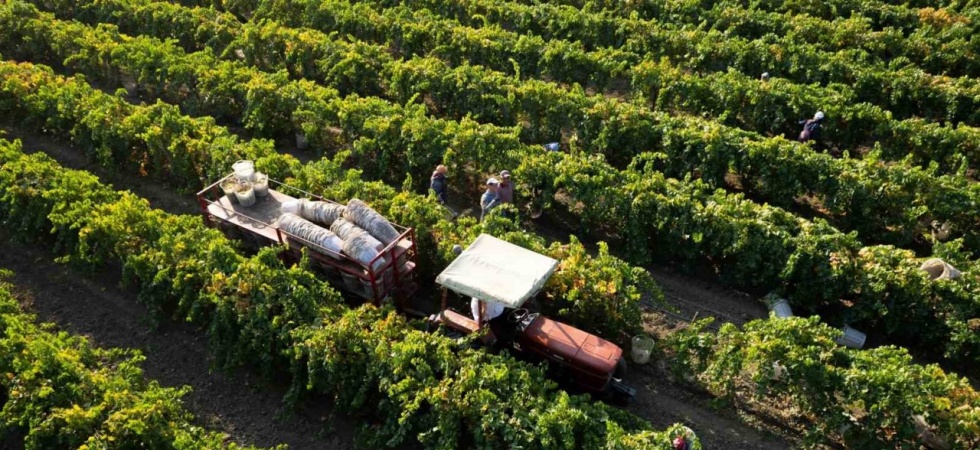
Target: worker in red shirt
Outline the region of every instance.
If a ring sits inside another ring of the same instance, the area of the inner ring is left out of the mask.
[[[513,203],[513,185],[511,181],[511,173],[507,170],[500,171],[500,183],[498,191],[498,196],[501,203]]]

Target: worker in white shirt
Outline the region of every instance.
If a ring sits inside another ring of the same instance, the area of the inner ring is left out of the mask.
[[[471,310],[473,319],[481,325],[486,324],[495,319],[502,317],[505,307],[499,304],[483,302],[474,296],[471,301]]]
[[[484,302],[473,296],[471,303],[471,310],[473,318],[481,329],[485,326],[490,328],[487,338],[492,345],[506,345],[514,338],[513,325],[508,323],[508,321],[505,307],[501,304]]]

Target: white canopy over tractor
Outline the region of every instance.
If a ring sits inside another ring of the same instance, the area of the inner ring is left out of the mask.
[[[518,308],[541,289],[554,272],[558,264],[556,260],[486,234],[482,234],[456,258],[436,279],[436,283],[465,296],[475,297],[486,302],[500,304],[510,308]]]

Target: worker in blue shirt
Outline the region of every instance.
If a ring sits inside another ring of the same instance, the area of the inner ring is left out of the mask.
[[[481,213],[480,220],[482,221],[487,214],[491,210],[500,203],[499,190],[499,179],[491,177],[486,183],[487,189],[481,198],[480,205],[481,203]]]

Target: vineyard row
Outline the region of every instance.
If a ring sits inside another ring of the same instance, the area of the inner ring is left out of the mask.
[[[717,5],[711,10],[702,8],[700,2],[676,3],[669,5],[653,20],[614,15],[547,3],[504,0],[425,0],[410,4],[413,11],[424,8],[473,28],[495,25],[518,34],[540,36],[546,40],[563,40],[582,43],[587,51],[603,48],[623,49],[641,55],[652,50],[659,40],[672,33],[702,31],[710,24],[710,31],[749,42],[758,42],[785,47],[802,45],[828,56],[841,51],[847,52],[854,63],[886,68],[896,55],[903,57],[902,65],[921,68],[931,73],[954,76],[974,76],[980,69],[976,56],[980,49],[980,40],[974,39],[975,26],[968,17],[944,10],[904,9],[905,20],[878,31],[868,16],[841,15],[848,19],[830,21],[812,16],[808,10],[792,16],[747,8],[743,5]],[[391,8],[401,4],[391,0],[372,0],[377,7]]]
[[[546,41],[538,36],[515,33],[495,27],[472,28],[460,25],[457,21],[443,18],[428,10],[413,11],[405,5],[381,10],[366,2],[351,3],[347,0],[278,2],[261,0],[253,6],[235,3],[228,10],[253,21],[269,19],[290,27],[308,27],[342,35],[351,34],[366,41],[387,42],[404,57],[436,56],[456,66],[466,62],[528,77],[546,78],[565,83],[577,83],[603,90],[638,77],[631,69],[666,57],[681,70],[699,72],[737,71],[757,75],[762,71],[800,83],[834,84],[835,89],[852,89],[855,101],[877,104],[900,117],[924,116],[958,123],[976,114],[976,93],[980,88],[980,80],[967,77],[954,78],[931,75],[915,67],[890,67],[853,61],[855,51],[827,53],[817,51],[797,42],[787,42],[775,45],[766,42],[745,40],[722,33],[694,30],[681,31],[661,30],[656,27],[639,31],[652,35],[643,38],[644,46],[630,50],[604,48],[587,52],[581,43],[557,40]]]
[[[657,63],[656,59],[630,57],[619,62],[608,60],[618,69],[597,72],[596,62],[600,57],[565,44],[559,50],[554,43],[539,42],[533,38],[521,39],[519,35],[495,36],[488,30],[477,30],[455,27],[453,33],[445,31],[425,17],[407,17],[392,10],[380,12],[363,3],[353,4],[335,0],[321,9],[322,18],[306,21],[298,10],[288,26],[314,26],[323,31],[356,36],[367,41],[385,43],[385,48],[401,49],[408,40],[429,40],[433,44],[416,52],[402,52],[406,57],[431,55],[443,57],[456,66],[466,61],[507,72],[530,77],[545,75],[555,80],[588,84],[588,75],[597,75],[607,81],[619,78],[638,80],[650,79],[632,68]],[[866,73],[857,79],[831,86],[842,98],[879,105],[901,119],[919,116],[945,121],[980,123],[975,106],[980,84],[969,78],[934,77],[912,67],[892,72]],[[239,26],[233,16],[202,8],[190,9],[171,4],[141,0],[117,0],[92,4],[53,0],[37,3],[43,8],[60,11],[66,17],[124,23],[131,20],[142,21],[147,32],[207,38],[217,48],[226,48],[230,32]],[[711,42],[697,45],[699,49],[715,51],[726,42]],[[272,10],[266,15],[277,22],[286,22],[285,15]],[[156,21],[174,16],[176,29],[161,25]],[[567,79],[573,73],[586,74],[586,79]],[[206,26],[199,25],[200,17],[206,17]],[[644,83],[633,82],[636,88],[644,88]],[[698,54],[698,50],[690,49],[683,52]],[[192,45],[185,39],[180,39],[185,46]],[[681,73],[689,70],[681,63]],[[718,70],[728,71],[727,63]],[[503,38],[504,45],[493,44]],[[526,52],[524,57],[512,52]],[[686,34],[684,40],[694,39]]]
[[[472,348],[469,343],[418,330],[394,312],[367,306],[351,310],[344,305],[339,294],[305,267],[306,261],[288,268],[277,256],[281,248],[266,248],[246,259],[219,231],[206,228],[197,216],[177,216],[151,209],[148,202],[127,192],[116,192],[88,173],[65,169],[44,155],[24,155],[17,144],[0,145],[0,215],[16,237],[53,242],[77,264],[96,266],[119,262],[126,280],[138,287],[138,299],[152,311],[192,322],[206,330],[219,367],[249,364],[267,376],[285,376],[293,380],[286,400],[293,402],[307,395],[325,395],[335,399],[334,407],[365,420],[362,438],[369,447],[395,446],[416,440],[427,448],[668,448],[677,425],[668,432],[651,431],[648,424],[624,412],[582,396],[570,397],[546,379],[542,368]]]
[[[145,448],[257,450],[227,442],[227,435],[208,431],[192,424],[193,418],[180,401],[190,388],[167,388],[144,378],[140,365],[144,358],[138,351],[96,348],[84,337],[53,331],[48,324],[37,324],[35,317],[22,311],[7,279],[13,274],[0,270],[0,371],[4,376],[0,378],[0,416],[8,442],[13,442],[12,436],[23,436],[22,448],[35,449],[76,448]],[[26,158],[17,146],[7,141],[0,141],[0,164],[7,170],[7,165]],[[2,203],[8,208],[10,186],[4,185]],[[9,173],[4,172],[3,178],[7,181]]]
[[[872,29],[896,28],[907,32],[918,29],[945,25],[944,21],[935,22],[928,12],[946,12],[950,17],[959,14],[972,17],[975,13],[970,8],[973,2],[966,0],[826,0],[819,3],[789,2],[752,2],[745,0],[709,0],[691,4],[679,3],[668,0],[643,0],[625,3],[612,0],[560,0],[556,3],[596,12],[602,12],[625,17],[637,16],[648,19],[673,19],[675,15],[686,12],[703,11],[724,8],[740,8],[744,10],[775,13],[788,17],[810,16],[822,20],[829,21],[842,17],[859,17],[868,21]],[[532,3],[536,0],[518,0],[523,3]]]
[[[846,448],[922,448],[945,448],[972,449],[980,445],[980,397],[966,379],[945,373],[937,365],[917,365],[904,349],[888,346],[864,350],[855,350],[836,344],[842,333],[819,322],[817,317],[755,320],[740,328],[725,324],[718,333],[706,332],[702,321],[663,340],[672,370],[681,379],[690,380],[728,402],[752,409],[784,412],[787,404],[793,406],[793,414],[776,414],[775,420],[793,424],[805,431],[804,447],[817,446],[828,441],[840,442]]]
[[[881,243],[906,245],[930,230],[933,220],[947,225],[954,237],[967,236],[967,249],[977,248],[975,209],[980,197],[980,186],[959,176],[936,176],[934,172],[910,166],[881,164],[875,157],[863,160],[835,159],[782,139],[756,140],[739,131],[694,118],[674,118],[607,99],[598,105],[581,105],[581,110],[593,112],[583,128],[614,149],[624,149],[630,140],[645,140],[662,150],[661,154],[621,152],[605,154],[615,161],[635,157],[633,165],[649,164],[670,176],[681,177],[693,168],[711,188],[724,187],[729,170],[737,173],[745,192],[779,206],[792,207],[796,198],[813,194],[819,203],[811,207],[825,211],[835,225]],[[353,144],[355,138],[368,136],[391,140],[391,148],[410,148],[413,143],[397,141],[403,137],[370,129],[374,122],[350,111],[363,110],[367,101],[378,115],[393,117],[416,115],[418,126],[437,130],[468,123],[428,119],[413,109],[375,99],[352,97],[340,100],[335,91],[246,68],[239,62],[199,61],[214,58],[207,51],[189,56],[172,46],[144,38],[135,40],[106,31],[35,15],[8,15],[4,47],[19,56],[66,63],[73,69],[105,78],[134,77],[150,92],[193,111],[237,121],[267,136],[303,132],[318,149],[335,151]],[[371,175],[398,184],[405,171],[421,176],[440,159],[441,149],[431,145],[422,158],[410,158],[406,166],[397,153],[383,153],[390,161],[368,154],[354,161]],[[434,88],[439,76],[426,61],[400,64],[391,78],[403,97],[439,90],[438,97],[448,100],[454,85],[448,82]],[[521,149],[510,130],[484,125],[477,127],[484,136],[500,136],[495,140],[502,149]],[[522,112],[533,123],[558,124],[562,119],[540,111],[540,104]],[[255,61],[263,61],[271,52],[252,53],[268,41],[252,42],[245,47]],[[589,98],[566,95],[565,105]],[[460,149],[451,136],[444,136],[447,147]],[[566,108],[565,117],[576,116],[574,108]],[[340,137],[332,129],[338,124],[344,132]],[[289,47],[289,39],[280,39],[278,45]],[[264,35],[274,34],[273,28],[263,27]],[[485,94],[474,93],[469,105]],[[372,68],[368,65],[354,73],[366,73]],[[429,78],[410,76],[410,69]],[[496,98],[514,98],[513,92]],[[508,167],[499,157],[499,167]],[[527,98],[538,98],[532,91]]]
[[[390,41],[378,44],[340,38],[307,28],[292,29],[270,20],[240,24],[232,16],[209,10],[135,0],[115,0],[111,2],[78,3],[54,13],[89,23],[112,22],[125,32],[177,39],[186,50],[195,51],[210,46],[226,58],[241,57],[264,70],[287,70],[292,78],[307,78],[336,87],[341,94],[382,95],[401,103],[432,96],[432,112],[460,119],[469,115],[479,121],[505,126],[521,125],[524,142],[543,142],[573,135],[578,146],[600,149],[615,161],[628,160],[629,155],[656,146],[633,125],[614,129],[600,127],[606,111],[618,111],[635,121],[655,121],[645,99],[622,106],[619,101],[541,80],[524,79],[466,63],[454,68],[437,59],[417,57],[401,62],[388,53]],[[926,166],[937,161],[942,172],[956,172],[964,155],[972,168],[980,167],[980,131],[970,126],[939,125],[916,118],[895,121],[892,113],[870,103],[856,103],[848,86],[801,86],[780,78],[766,83],[731,70],[703,76],[689,74],[666,61],[646,61],[631,69],[634,89],[644,93],[659,110],[715,117],[722,123],[762,134],[795,135],[799,130],[796,120],[821,109],[834,119],[827,124],[827,143],[843,150],[882,143],[882,157],[890,161],[901,160],[912,154],[916,165]],[[935,105],[903,105],[911,116],[938,106],[944,112],[950,104],[945,97]]]
[[[696,183],[680,184],[655,173],[627,178],[626,190],[604,187],[599,182],[626,177],[612,172],[595,172],[598,161],[558,153],[525,155],[515,174],[526,180],[546,187],[563,188],[579,199],[590,200],[584,204],[603,204],[606,220],[623,221],[633,229],[623,227],[636,257],[645,256],[636,250],[657,250],[655,255],[678,264],[693,263],[710,256],[723,278],[738,286],[770,281],[770,286],[784,285],[797,307],[808,312],[828,305],[851,322],[863,322],[894,336],[913,336],[927,343],[945,346],[948,357],[968,362],[976,358],[977,336],[966,325],[969,319],[978,316],[973,298],[978,287],[968,282],[930,282],[916,267],[918,261],[908,252],[886,247],[862,248],[853,236],[843,235],[821,222],[809,223],[781,211],[708,190]],[[136,107],[77,82],[69,82],[28,66],[4,65],[3,110],[56,132],[69,132],[82,145],[96,149],[105,164],[137,164],[157,174],[170,173],[170,178],[189,188],[223,172],[230,162],[245,157],[257,160],[261,167],[275,177],[291,171],[290,159],[276,155],[267,141],[254,141],[239,149],[226,131],[219,133],[211,120],[180,119],[175,108],[160,104],[149,107]],[[953,246],[943,244],[940,255],[963,268],[969,263]],[[414,216],[400,222],[418,227],[423,236],[435,228]],[[220,139],[190,140],[183,132],[195,135],[224,134]],[[330,181],[317,185],[300,184],[309,191],[329,191]],[[845,297],[852,302],[848,307],[826,300]],[[586,189],[595,181],[597,190],[574,190],[573,182]],[[127,119],[135,108],[141,110],[136,119]],[[133,125],[148,127],[134,136]],[[423,216],[438,221],[438,211]],[[133,145],[137,136],[148,144]],[[395,207],[395,220],[403,216]],[[198,125],[212,131],[203,134]],[[615,337],[608,329],[603,334]]]

